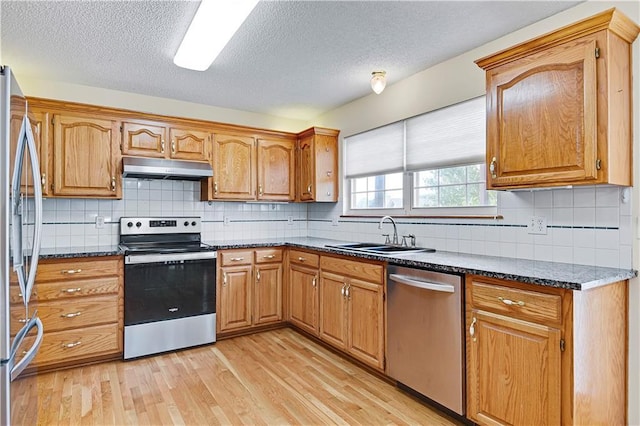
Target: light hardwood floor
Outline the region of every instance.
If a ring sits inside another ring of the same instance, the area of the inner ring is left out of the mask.
[[[312,425],[327,424],[396,424],[451,425],[455,423],[401,391],[290,329],[281,329],[222,341],[212,345],[125,362],[120,361],[44,374],[37,376],[38,405],[26,401],[29,386],[34,386],[34,380],[21,380],[13,402],[27,405],[25,409],[15,412],[21,424],[68,424],[72,425],[177,424],[200,425],[225,424],[269,425],[296,424]]]

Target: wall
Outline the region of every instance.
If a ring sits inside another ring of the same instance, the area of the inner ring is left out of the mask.
[[[503,221],[474,221],[400,220],[399,231],[404,234],[412,232],[419,236],[419,243],[456,251],[476,253],[492,253],[505,256],[616,266],[616,253],[621,267],[640,268],[640,252],[638,243],[639,179],[636,165],[634,169],[634,185],[629,203],[622,203],[620,190],[615,188],[597,188],[563,189],[529,192],[500,193],[497,212],[506,215]],[[387,87],[381,95],[371,95],[331,111],[314,120],[314,124],[341,129],[341,138],[484,94],[484,72],[474,64],[474,60],[613,7],[618,8],[636,22],[640,24],[640,1],[611,2],[605,1],[589,1],[428,69]],[[332,236],[350,239],[381,241],[375,220],[340,219],[337,227],[330,224],[343,212],[343,202],[333,205],[310,205],[309,210],[309,236]],[[630,281],[629,304],[629,424],[640,424],[640,300],[640,281],[636,279]],[[640,84],[640,39],[633,44],[634,164],[639,164],[638,153],[640,149]],[[530,236],[523,228],[529,215],[543,213],[551,226],[546,236]]]
[[[277,238],[306,236],[307,232],[306,220],[307,214],[307,204],[277,204],[226,202],[200,202],[200,184],[192,181],[147,180],[124,178],[123,200],[67,199],[45,199],[43,205],[43,247],[100,249],[111,249],[118,243],[120,218],[134,216],[197,216],[202,218],[203,227],[202,236],[204,241],[224,241],[253,238]],[[96,216],[101,216],[104,220],[104,227],[96,228]],[[228,224],[224,225],[227,217]]]

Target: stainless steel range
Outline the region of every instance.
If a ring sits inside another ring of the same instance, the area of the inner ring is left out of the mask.
[[[138,218],[128,217],[120,220],[120,244],[125,254],[124,281],[124,358],[128,359],[187,347],[215,342],[216,318],[216,252],[209,246],[201,242],[201,220],[197,217],[151,218]]]

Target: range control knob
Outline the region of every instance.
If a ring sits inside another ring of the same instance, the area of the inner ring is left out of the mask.
[[[137,222],[136,225],[136,227],[140,228],[142,225],[142,223],[141,222]]]
[[[189,226],[189,222],[187,221],[185,221],[184,224],[184,226]]]
[[[192,226],[196,226],[196,222],[194,221],[192,221],[191,224]]]
[[[133,228],[133,223],[132,222],[128,222],[127,225],[127,227],[131,228],[132,226]]]

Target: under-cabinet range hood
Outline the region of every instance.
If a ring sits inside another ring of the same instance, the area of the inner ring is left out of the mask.
[[[194,180],[199,180],[213,176],[213,171],[211,165],[205,162],[149,158],[139,157],[130,157],[126,156],[122,158],[123,164],[123,177],[130,177],[152,179]]]

